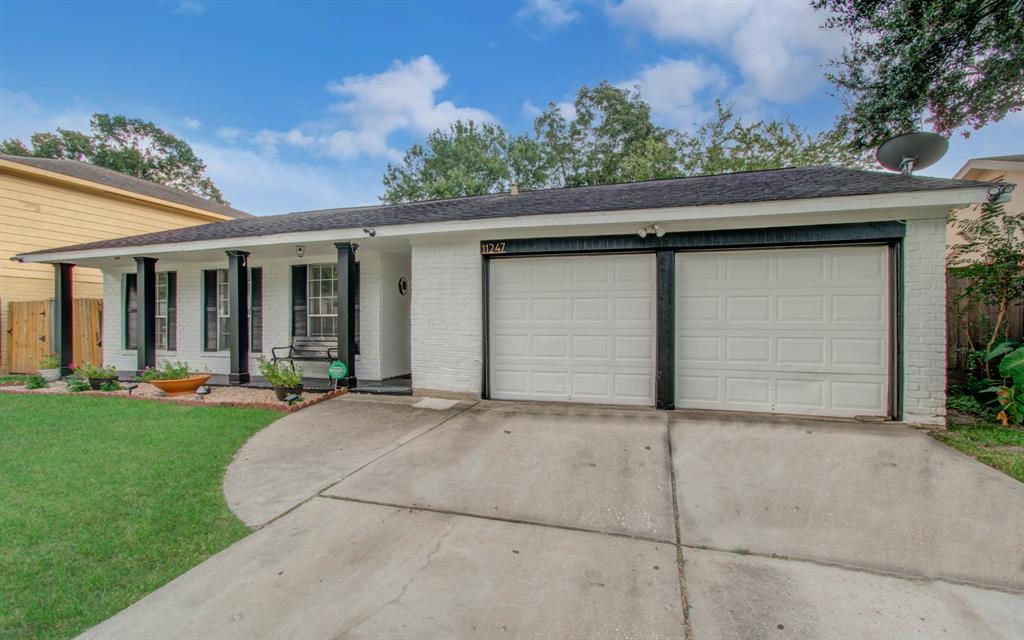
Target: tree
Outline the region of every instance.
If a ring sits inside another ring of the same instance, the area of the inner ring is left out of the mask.
[[[10,139],[0,142],[0,153],[16,155],[79,160],[85,161],[129,175],[177,188],[226,205],[223,195],[210,178],[205,175],[206,166],[187,142],[149,122],[120,115],[114,116],[98,113],[92,116],[90,123],[91,134],[59,128],[55,133],[37,132],[30,137],[31,149],[18,139]]]
[[[815,135],[808,132],[789,120],[760,120],[747,125],[735,115],[733,106],[716,101],[716,113],[692,134],[680,133],[677,138],[679,165],[684,175],[703,175],[776,168],[791,166],[834,165],[865,169],[872,161],[862,152],[855,150],[835,128]]]
[[[569,116],[553,102],[534,120],[534,136],[513,136],[497,125],[456,122],[446,130],[433,131],[424,143],[411,146],[400,163],[388,165],[384,177],[385,193],[380,200],[391,203],[489,193],[507,190],[512,181],[525,190],[547,187],[596,185],[685,176],[817,164],[863,167],[871,162],[834,130],[813,135],[788,120],[756,121],[748,125],[734,115],[733,106],[716,102],[716,114],[691,134],[653,124],[650,108],[636,89],[623,89],[604,82],[593,88],[581,87]]]
[[[593,88],[584,86],[576,94],[573,119],[566,118],[559,106],[553,103],[536,119],[534,127],[537,140],[542,142],[547,165],[551,171],[550,181],[556,186],[577,186],[616,183],[677,176],[676,158],[671,142],[674,131],[652,124],[650,105],[642,100],[638,89],[623,89],[603,82]]]
[[[543,166],[544,159],[539,144],[525,136],[511,136],[501,127],[494,124],[456,121],[446,130],[434,130],[423,144],[415,144],[406,151],[401,163],[388,163],[383,180],[386,193],[380,198],[383,202],[394,203],[418,200],[478,195],[507,190],[513,181],[525,189],[539,188],[545,185],[547,173]]]
[[[888,137],[917,129],[921,116],[927,116],[934,130],[947,136],[960,129],[966,135],[990,122],[1000,121],[1008,112],[1021,110],[1024,105],[1024,0],[811,0],[814,8],[831,12],[824,27],[844,31],[851,39],[841,57],[831,62],[837,71],[828,75],[847,107],[839,122],[860,147],[874,147]]]
[[[1024,302],[1024,216],[1007,213],[1001,204],[982,204],[979,216],[951,220],[964,241],[952,245],[947,261],[951,275],[969,280],[963,294],[964,298],[997,307],[997,316],[983,351],[991,352],[998,339],[1003,336],[1007,316],[1012,306]],[[990,374],[989,366],[986,362],[986,374]]]

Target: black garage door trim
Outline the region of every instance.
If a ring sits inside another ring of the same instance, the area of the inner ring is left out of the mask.
[[[902,347],[903,325],[903,257],[902,244],[905,233],[905,223],[898,221],[863,223],[669,233],[660,238],[650,235],[643,239],[636,235],[501,239],[481,241],[483,310],[482,398],[489,399],[489,297],[491,260],[530,256],[617,253],[654,253],[656,257],[657,310],[656,315],[656,409],[675,409],[675,348],[674,341],[675,319],[675,254],[684,251],[866,244],[888,245],[890,261],[890,375],[889,414],[892,419],[902,419],[903,401],[901,394],[903,374]]]

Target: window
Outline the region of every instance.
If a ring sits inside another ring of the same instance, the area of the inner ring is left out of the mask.
[[[156,276],[155,291],[156,295],[155,316],[155,333],[157,350],[176,350],[176,272],[158,272]],[[124,276],[124,349],[133,350],[138,349],[137,323],[139,310],[138,279],[137,274],[131,273]]]
[[[308,266],[307,300],[308,316],[308,336],[315,337],[337,336],[336,322],[337,312],[337,270],[334,264],[315,264]]]
[[[262,308],[262,268],[251,268],[250,273],[250,336],[251,344],[250,348],[253,353],[262,353],[262,331],[263,327]]]
[[[228,350],[230,347],[228,340],[230,333],[230,290],[228,278],[228,269],[217,270],[216,287],[217,285],[217,320],[218,350]]]
[[[137,349],[137,318],[138,310],[137,287],[137,274],[133,273],[129,273],[124,275],[124,285],[123,289],[124,297],[124,349],[131,350]]]
[[[161,272],[156,274],[156,308],[155,317],[156,339],[156,349],[161,350],[174,351],[176,347],[176,272]]]

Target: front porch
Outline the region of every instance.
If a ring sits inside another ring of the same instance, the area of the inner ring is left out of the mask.
[[[194,370],[213,374],[209,384],[264,388],[272,386],[259,374],[259,359],[301,340],[315,340],[331,347],[330,358],[346,362],[351,374],[338,385],[366,393],[411,394],[410,309],[411,251],[408,242],[368,240],[362,243],[340,242],[256,245],[226,251],[210,250],[168,253],[155,257],[130,255],[78,261],[80,266],[100,268],[104,275],[103,365],[114,366],[125,380],[163,362],[185,362]],[[74,264],[55,264],[57,304],[53,348],[67,372],[71,363],[74,315],[60,304],[72,291]],[[335,384],[327,377],[328,356],[294,363],[304,369],[304,387],[311,392],[331,390]]]

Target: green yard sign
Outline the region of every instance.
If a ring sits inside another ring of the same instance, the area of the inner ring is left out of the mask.
[[[330,362],[327,373],[330,379],[336,381],[340,380],[348,376],[348,368],[345,362],[338,360]]]

